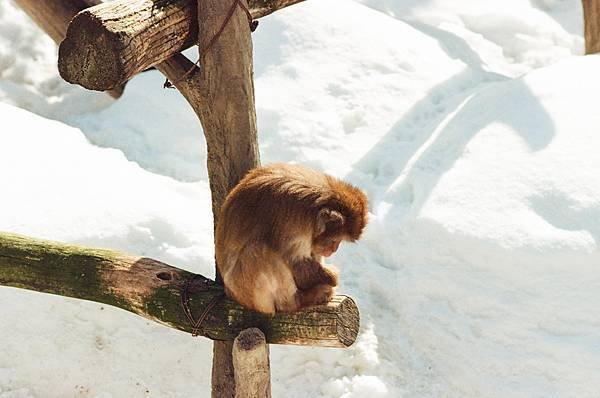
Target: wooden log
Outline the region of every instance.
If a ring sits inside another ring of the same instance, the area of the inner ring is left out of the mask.
[[[600,52],[600,0],[582,0],[584,19],[585,52],[586,54],[590,54]]]
[[[234,342],[233,353],[233,363],[235,371],[235,398],[271,398],[269,351],[264,334],[258,328],[251,328],[243,331],[237,336]]]
[[[186,284],[194,274],[148,258],[136,257],[108,250],[87,248],[36,239],[0,232],[0,285],[20,288],[103,303],[117,307],[172,328],[191,333],[193,328],[182,311],[181,294]],[[226,298],[220,299],[209,313],[202,325],[202,335],[214,340],[233,340],[244,329],[256,327],[263,331],[269,343],[305,345],[328,347],[348,347],[354,342],[358,331],[358,310],[353,300],[346,296],[335,296],[330,303],[292,314],[279,314],[272,316],[251,311]],[[198,275],[189,286],[189,307],[196,318],[213,299],[223,293],[222,287],[211,280]]]
[[[241,179],[250,170],[260,164],[259,155],[253,77],[253,54],[251,34],[248,17],[238,5],[227,25],[215,42],[211,41],[222,28],[224,20],[231,7],[232,1],[216,0],[204,0],[198,2],[198,24],[199,28],[197,42],[200,48],[208,48],[203,57],[202,68],[196,70],[193,79],[195,89],[192,96],[187,96],[199,117],[202,125],[207,145],[207,166],[211,191],[212,207],[215,228],[218,223],[221,206],[227,194]],[[235,396],[235,385],[232,355],[233,341],[215,341],[213,349],[212,382],[212,398],[231,398]],[[222,283],[221,277],[216,269],[216,282]],[[248,6],[248,1],[242,0],[243,4]]]
[[[92,7],[78,14],[73,20],[59,49],[59,71],[64,80],[92,90],[107,90],[125,82],[141,71],[153,66],[198,43],[197,2],[193,0],[119,0]],[[304,0],[251,0],[248,5],[253,18],[258,18]],[[223,7],[230,9],[233,0],[223,0]],[[226,14],[218,14],[220,27]]]
[[[62,42],[66,35],[68,25],[75,15],[79,12],[87,8],[100,4],[102,0],[54,0],[50,1],[30,0],[13,0],[16,4],[28,14],[40,28],[54,40],[58,45]],[[105,91],[113,98],[118,99],[123,93],[125,81],[118,84]]]

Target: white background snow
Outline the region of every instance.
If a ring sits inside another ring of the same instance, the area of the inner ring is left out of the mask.
[[[332,260],[342,268],[342,291],[356,298],[361,311],[362,328],[359,340],[350,350],[271,346],[274,397],[598,397],[600,393],[600,98],[600,56],[583,56],[582,19],[580,0],[360,0],[311,0],[262,19],[254,37],[256,95],[262,162],[301,162],[348,180],[366,190],[371,202],[371,222],[361,242],[343,247]],[[9,0],[0,0],[0,230],[149,256],[212,277],[212,230],[205,143],[195,115],[176,90],[162,90],[163,76],[153,71],[132,79],[120,101],[64,83],[56,73],[56,46]],[[9,288],[0,288],[0,398],[65,397],[208,397],[211,344],[107,306]]]

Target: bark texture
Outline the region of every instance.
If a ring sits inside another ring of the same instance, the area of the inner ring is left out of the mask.
[[[16,4],[28,14],[40,28],[54,40],[58,45],[62,42],[66,35],[68,25],[77,13],[87,8],[100,4],[102,0],[55,0],[51,1],[31,0],[13,0]],[[116,99],[122,95],[126,80],[107,89],[107,94]]]
[[[148,258],[135,257],[109,250],[86,248],[35,239],[0,232],[0,285],[20,288],[98,302],[118,307],[167,326],[190,333],[193,329],[182,310],[181,294],[187,282],[194,274]],[[298,313],[270,316],[247,310],[230,300],[224,298],[217,302],[204,321],[202,335],[215,340],[234,340],[239,333],[247,328],[256,327],[263,331],[269,343],[311,345],[330,347],[346,347],[354,343],[358,330],[358,311],[353,301],[347,296],[336,296],[328,305],[316,307]],[[209,279],[197,275],[189,290],[189,306],[196,320],[213,298],[222,294],[222,287]]]
[[[200,104],[197,110],[203,127],[208,149],[208,158],[207,162],[212,198],[214,225],[217,225],[220,208],[227,194],[241,179],[247,172],[260,165],[256,120],[253,75],[253,51],[248,19],[242,9],[238,8],[220,37],[204,55],[202,66],[195,75],[198,98],[194,103]],[[205,48],[221,27],[223,20],[231,4],[222,0],[205,0],[198,3],[198,18],[202,22],[199,37],[200,48]]]
[[[582,0],[584,16],[585,53],[590,54],[600,52],[600,0]]]
[[[83,11],[74,18],[59,49],[59,72],[65,80],[92,90],[107,90],[127,81],[136,74],[167,59],[197,43],[198,35],[197,10],[196,1],[192,0],[119,0],[109,3],[105,3]],[[253,18],[258,18],[304,0],[250,0],[249,9]],[[225,8],[225,14],[213,13],[223,19],[234,0],[223,0],[221,9]],[[245,14],[239,8],[235,14]]]
[[[271,398],[269,351],[264,335],[258,328],[252,328],[242,331],[234,341],[233,354],[233,360],[235,372],[236,398]]]
[[[249,170],[260,164],[259,156],[253,78],[253,56],[251,35],[248,18],[244,11],[238,6],[227,25],[219,37],[203,56],[201,67],[190,80],[194,82],[195,90],[186,96],[198,115],[202,124],[207,144],[207,166],[211,190],[214,224],[216,228],[221,206],[227,194]],[[232,357],[233,341],[214,342],[212,376],[212,396],[216,398],[231,397],[235,396],[235,384]],[[221,28],[232,2],[220,0],[203,0],[198,3],[198,41],[200,48],[207,48],[211,40]],[[222,283],[217,269],[216,277],[217,283]]]

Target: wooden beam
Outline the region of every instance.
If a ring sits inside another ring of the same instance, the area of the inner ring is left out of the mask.
[[[189,79],[194,85],[193,93],[186,95],[198,115],[202,125],[207,145],[207,166],[211,191],[213,217],[215,228],[218,223],[221,206],[227,194],[242,178],[248,171],[260,164],[253,78],[253,54],[251,34],[248,18],[240,6],[236,6],[230,20],[216,40],[213,40],[221,30],[234,0],[203,0],[198,2],[197,23],[199,27],[197,41],[199,48],[209,48],[203,55],[201,68],[196,68],[194,75]],[[235,396],[235,384],[232,354],[233,341],[215,341],[213,347],[212,384],[212,398],[230,398]],[[216,269],[216,282],[222,283],[221,277]],[[244,6],[248,6],[247,0],[241,0]]]
[[[181,294],[186,284],[194,274],[148,258],[136,257],[108,250],[86,248],[41,240],[0,232],[0,285],[20,288],[103,303],[117,307],[172,328],[191,333],[193,328],[182,311]],[[306,345],[328,347],[348,347],[354,342],[358,331],[358,310],[352,299],[346,296],[337,296],[328,304],[292,314],[280,314],[270,316],[247,310],[231,300],[221,298],[209,313],[202,325],[202,335],[215,340],[232,340],[244,329],[256,327],[263,331],[269,343]],[[214,282],[201,276],[196,276],[189,288],[189,306],[196,319],[215,297],[223,293],[222,287]]]
[[[119,0],[92,7],[78,14],[73,20],[59,49],[59,71],[64,80],[92,90],[106,90],[111,89],[125,82],[141,71],[158,64],[193,45],[198,43],[197,2],[193,0]],[[258,18],[304,0],[251,0],[248,7],[253,18]],[[223,0],[228,9],[232,2]]]
[[[269,351],[264,334],[258,328],[251,328],[243,331],[236,338],[234,342],[233,353],[233,361],[235,372],[235,398],[271,398]]]
[[[600,52],[600,0],[583,0],[582,3],[583,7],[584,21],[585,51],[586,54],[590,54]]]
[[[53,0],[49,1],[31,0],[13,0],[16,4],[32,18],[36,24],[58,44],[62,42],[66,34],[68,25],[74,16],[79,12],[87,8],[100,4],[102,0]],[[116,99],[122,95],[126,81],[124,81],[106,90],[108,95]]]

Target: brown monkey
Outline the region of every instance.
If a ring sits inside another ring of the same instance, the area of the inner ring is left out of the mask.
[[[226,294],[246,307],[263,313],[292,312],[311,305],[323,304],[330,299],[338,282],[338,274],[336,268],[323,264],[323,258],[334,254],[342,240],[354,241],[359,238],[367,222],[368,204],[365,194],[358,189],[334,177],[300,166],[280,164],[252,169],[228,195],[222,207],[216,234],[216,255],[217,265],[224,282]]]

